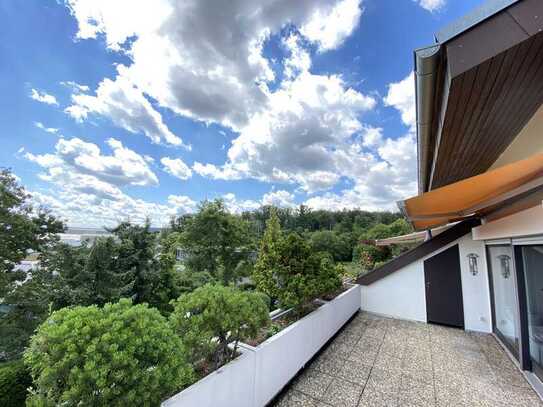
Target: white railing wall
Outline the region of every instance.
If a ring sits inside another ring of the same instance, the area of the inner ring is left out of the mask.
[[[179,393],[162,403],[166,407],[176,406],[223,407],[231,406],[242,407],[264,406],[275,397],[304,366],[339,330],[360,308],[360,285],[355,285],[331,301],[326,303],[305,317],[286,328],[256,347],[240,344],[241,356]]]

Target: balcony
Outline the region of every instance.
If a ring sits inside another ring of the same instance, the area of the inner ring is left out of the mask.
[[[279,407],[292,406],[353,406],[403,406],[543,406],[541,401],[524,377],[492,335],[466,332],[462,330],[427,324],[391,319],[379,318],[360,312],[336,337],[292,382],[277,399],[274,405]]]

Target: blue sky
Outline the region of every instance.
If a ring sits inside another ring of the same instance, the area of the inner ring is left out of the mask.
[[[188,0],[111,1],[105,0],[29,1],[0,0],[0,83],[1,133],[0,165],[11,168],[39,204],[49,208],[72,225],[107,226],[127,217],[138,222],[148,216],[157,227],[173,215],[194,211],[200,200],[222,197],[234,212],[267,204],[293,206],[303,203],[318,209],[364,208],[369,210],[394,209],[394,201],[416,193],[416,160],[412,66],[412,49],[431,44],[435,31],[482,3],[478,0],[313,0],[309,1],[265,0],[236,0],[226,9],[220,1]]]

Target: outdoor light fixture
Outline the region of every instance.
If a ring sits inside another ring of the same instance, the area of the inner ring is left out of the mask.
[[[478,274],[478,269],[477,258],[479,257],[478,255],[474,253],[471,253],[467,255],[469,265],[469,269],[472,275],[474,276]]]
[[[511,257],[507,255],[503,254],[504,255],[499,255],[498,258],[500,260],[501,268],[501,273],[504,279],[505,279],[509,278],[510,274],[510,263]]]

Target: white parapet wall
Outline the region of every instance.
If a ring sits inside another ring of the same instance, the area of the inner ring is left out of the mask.
[[[231,406],[248,407],[254,407],[252,392],[254,387],[255,359],[255,353],[249,350],[241,349],[241,355],[233,361],[218,369],[184,390],[163,402],[161,406],[168,407],[186,407],[190,406],[201,407]]]
[[[211,407],[244,407],[263,406],[270,402],[323,346],[360,308],[360,285],[354,285],[350,289],[275,335],[256,347],[240,344],[242,354],[236,359],[179,393],[162,403],[163,407],[184,406]]]

